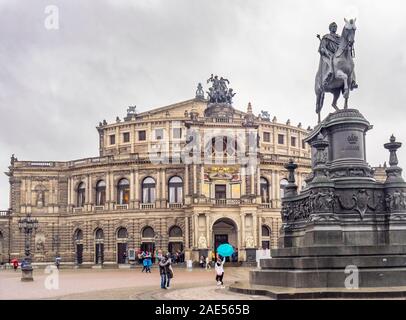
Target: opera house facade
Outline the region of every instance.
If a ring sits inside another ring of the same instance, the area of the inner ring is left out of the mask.
[[[63,162],[53,161],[21,161],[13,156],[7,173],[10,183],[10,210],[0,212],[0,258],[3,262],[24,257],[24,235],[19,229],[18,220],[28,214],[38,219],[39,225],[31,237],[31,252],[34,263],[54,261],[56,255],[61,257],[62,263],[86,265],[124,263],[129,249],[144,250],[180,251],[185,253],[185,258],[196,261],[223,242],[231,243],[238,251],[238,261],[253,261],[257,249],[275,247],[282,223],[280,211],[281,200],[287,180],[287,171],[284,167],[291,157],[298,165],[296,181],[300,189],[305,188],[307,176],[311,170],[310,146],[303,142],[310,131],[299,124],[279,123],[266,112],[254,116],[250,103],[242,112],[233,107],[230,92],[217,87],[216,79],[211,78],[213,84],[206,99],[200,84],[193,99],[139,113],[131,106],[123,119],[118,118],[112,123],[101,121],[97,128],[99,135],[99,156]]]

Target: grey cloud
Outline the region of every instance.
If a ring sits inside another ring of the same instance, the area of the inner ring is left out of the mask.
[[[334,19],[342,29],[343,19],[351,5],[357,7],[359,13],[356,40],[356,70],[360,88],[351,95],[351,105],[357,107],[375,127],[368,135],[367,146],[368,159],[373,166],[388,159],[388,155],[382,146],[392,132],[401,141],[406,141],[406,127],[404,123],[404,113],[406,69],[406,23],[403,17],[406,7],[403,1],[341,1],[337,2],[292,0],[282,1],[199,1],[195,0],[153,1],[108,0],[100,1],[52,1],[60,10],[60,30],[50,31],[44,28],[44,8],[51,2],[38,0],[28,1],[1,1],[0,3],[0,57],[2,64],[0,71],[0,167],[6,172],[12,152],[21,160],[67,160],[98,155],[98,141],[95,125],[105,117],[109,122],[124,114],[127,106],[136,104],[142,111],[193,97],[197,82],[204,82],[211,73],[225,74],[236,92],[235,107],[244,111],[250,100],[256,114],[262,109],[268,110],[283,123],[290,117],[292,124],[315,125],[313,82],[318,62],[318,41],[315,35],[327,32],[329,23]],[[8,179],[4,175],[0,180],[0,208],[8,207]],[[399,156],[402,165],[406,166],[406,152],[401,149]],[[322,115],[327,115],[331,99],[328,95]]]

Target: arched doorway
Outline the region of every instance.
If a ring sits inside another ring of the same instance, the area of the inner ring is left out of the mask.
[[[83,232],[81,229],[77,229],[74,234],[75,255],[75,260],[76,264],[82,264],[83,260]]]
[[[148,226],[142,230],[141,237],[141,250],[143,251],[154,252],[155,248],[155,233],[153,228]]]
[[[235,254],[231,258],[227,258],[226,261],[234,261],[234,262],[238,261],[238,230],[237,226],[234,221],[228,218],[221,218],[216,221],[213,225],[213,235],[212,233],[214,248],[215,253],[218,246],[224,243],[227,243],[233,246],[235,250]]]
[[[123,264],[127,263],[127,247],[128,233],[126,228],[122,227],[117,230],[117,263],[119,264]]]
[[[182,230],[180,227],[175,225],[176,226],[172,226],[169,230],[169,235],[168,252],[174,254],[179,251],[180,252],[184,251],[183,250],[183,235]]]
[[[98,264],[102,264],[104,260],[104,235],[103,230],[99,228],[100,229],[96,229],[95,234],[95,263]]]

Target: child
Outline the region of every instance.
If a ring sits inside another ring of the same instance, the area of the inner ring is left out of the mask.
[[[225,258],[223,258],[222,262],[221,260],[219,256],[215,265],[216,276],[217,286],[221,285],[222,287],[223,288],[224,288],[223,284],[224,268]]]

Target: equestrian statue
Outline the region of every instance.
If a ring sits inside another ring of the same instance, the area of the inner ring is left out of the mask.
[[[316,104],[316,112],[318,115],[318,122],[320,122],[320,115],[323,105],[325,92],[333,93],[333,100],[332,105],[335,110],[340,110],[337,106],[337,101],[341,92],[345,100],[344,105],[344,109],[348,109],[348,100],[350,91],[357,88],[358,86],[355,80],[354,63],[354,41],[356,28],[355,23],[356,19],[352,19],[348,20],[344,18],[345,24],[341,36],[336,33],[338,25],[334,22],[329,25],[330,33],[325,35],[321,38],[317,35],[320,41],[319,51],[320,57],[319,68],[317,72],[315,82]]]

